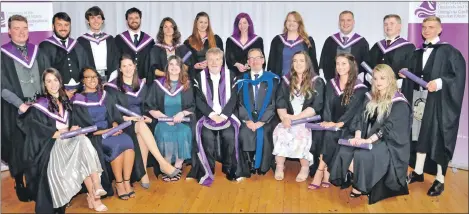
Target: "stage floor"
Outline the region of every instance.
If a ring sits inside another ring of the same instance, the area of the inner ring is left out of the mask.
[[[183,180],[191,167],[185,167],[183,179],[177,182],[167,183],[161,180],[157,180],[149,167],[151,183],[150,189],[146,190],[139,185],[135,185],[136,197],[127,201],[119,200],[116,196],[109,198],[103,199],[103,203],[110,209],[106,213],[150,213],[159,212],[168,213],[185,212],[219,213],[223,212],[260,213],[272,212],[277,213],[283,212],[294,213],[302,212],[307,213],[317,212],[322,213],[334,212],[339,213],[366,213],[389,212],[400,213],[407,212],[430,213],[468,213],[468,172],[460,170],[455,174],[449,169],[445,181],[445,192],[440,197],[429,197],[425,194],[433,181],[433,176],[426,175],[424,183],[415,183],[410,185],[410,194],[406,196],[400,196],[384,200],[369,206],[366,195],[356,199],[349,198],[350,189],[342,190],[333,186],[316,190],[308,190],[307,185],[311,182],[311,178],[301,184],[294,181],[300,167],[298,162],[287,161],[284,181],[278,181],[274,180],[272,171],[263,176],[255,175],[251,178],[238,183],[231,182],[225,179],[221,170],[221,165],[217,163],[215,181],[211,187],[203,187],[194,180]],[[2,186],[1,213],[34,213],[34,202],[25,203],[18,200],[14,191],[13,182],[8,172],[2,172]],[[74,199],[66,212],[71,213],[82,213],[95,212],[87,207],[86,194],[81,194]]]

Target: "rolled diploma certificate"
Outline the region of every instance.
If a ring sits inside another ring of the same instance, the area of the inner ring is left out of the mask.
[[[132,124],[132,121],[127,121],[123,123],[122,123],[119,125],[115,127],[110,129],[110,130],[103,134],[102,133],[102,138],[105,139],[110,136],[111,136],[117,132],[121,130],[126,128]]]
[[[142,117],[142,116],[118,104],[115,104],[115,105],[119,111],[127,115],[134,117]]]
[[[426,89],[428,83],[422,79],[416,76],[416,75],[405,69],[403,69],[398,72],[402,74],[405,76],[421,86],[422,87]]]
[[[372,69],[364,60],[361,64],[362,67],[370,74],[372,74],[373,69]]]
[[[97,126],[95,124],[94,126],[90,126],[88,127],[82,128],[72,131],[65,132],[61,134],[60,135],[60,139],[65,139],[70,138],[83,134],[85,134],[96,131],[97,130]]]
[[[305,124],[305,127],[313,130],[322,131],[337,131],[341,129],[336,127],[332,127],[326,128],[319,125],[321,124],[315,123],[309,123]]]
[[[338,142],[341,145],[352,147],[354,147],[364,149],[371,150],[373,146],[372,144],[361,144],[357,146],[352,145],[349,140],[345,139],[339,139]]]
[[[315,116],[304,118],[296,120],[292,120],[291,123],[291,125],[296,125],[305,123],[312,122],[316,121],[321,120],[321,116],[319,115],[315,115]]]
[[[174,118],[172,117],[160,117],[162,118],[158,118],[156,119],[160,122],[173,122]],[[190,122],[190,118],[186,117],[184,117],[182,121],[185,122]]]

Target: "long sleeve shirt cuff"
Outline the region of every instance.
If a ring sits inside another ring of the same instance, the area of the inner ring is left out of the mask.
[[[440,78],[436,79],[435,81],[437,85],[437,90],[435,91],[438,91],[442,89],[442,79]]]

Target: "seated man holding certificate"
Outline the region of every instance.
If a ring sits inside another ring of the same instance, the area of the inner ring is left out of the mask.
[[[370,204],[389,197],[408,194],[406,179],[407,166],[410,154],[410,138],[409,140],[411,121],[411,109],[409,104],[405,98],[398,90],[395,75],[390,66],[383,64],[379,64],[374,68],[371,95],[367,93],[367,98],[359,114],[355,117],[349,129],[355,132],[355,137],[349,140],[350,145],[341,145],[329,168],[330,172],[330,180],[333,185],[345,187],[353,186],[350,197],[355,198],[364,195],[368,195]],[[361,144],[373,144],[371,150],[359,148]]]
[[[273,155],[275,155],[276,166],[275,175],[275,180],[283,180],[284,176],[284,164],[286,158],[296,158],[300,159],[301,169],[296,179],[297,182],[303,182],[307,179],[310,167],[314,162],[313,154],[310,152],[313,141],[313,135],[311,129],[306,128],[304,123],[292,126],[292,121],[304,120],[306,122],[307,118],[321,114],[323,106],[325,82],[315,72],[309,55],[304,51],[300,51],[293,54],[290,72],[282,77],[282,83],[279,89],[277,90],[276,103],[277,112],[282,122],[277,125],[273,132],[273,142],[274,146]]]

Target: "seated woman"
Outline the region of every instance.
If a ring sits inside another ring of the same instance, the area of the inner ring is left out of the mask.
[[[338,131],[324,131],[322,144],[317,148],[320,152],[320,162],[316,172],[311,183],[308,187],[310,189],[317,189],[321,187],[327,188],[330,186],[329,179],[329,172],[327,168],[330,164],[338,148],[338,140],[343,137],[353,136],[353,132],[349,131],[349,127],[355,115],[361,113],[359,107],[362,106],[365,95],[368,89],[361,81],[357,79],[357,63],[353,55],[347,53],[345,54],[340,54],[336,56],[336,70],[337,74],[335,78],[331,79],[326,85],[325,100],[323,112],[323,121],[320,125],[327,128],[334,127],[341,129]]]
[[[357,115],[352,126],[350,128],[355,131],[355,137],[350,139],[350,143],[357,146],[361,144],[372,144],[372,149],[370,150],[346,146],[341,146],[333,162],[330,167],[330,179],[332,184],[337,185],[343,185],[343,183],[352,183],[353,188],[349,197],[358,197],[362,195],[370,194],[369,199],[370,204],[374,203],[385,198],[397,195],[408,194],[406,179],[407,168],[410,154],[410,141],[411,113],[411,109],[409,104],[402,94],[398,90],[396,83],[395,75],[391,67],[384,64],[380,64],[375,67],[373,71],[373,80],[371,93],[365,103],[363,108],[364,112]],[[347,169],[352,173],[351,179],[346,177]],[[375,195],[373,197],[374,190],[377,190]]]
[[[184,161],[191,158],[192,141],[193,135],[192,129],[195,118],[193,114],[195,107],[195,103],[193,90],[189,80],[188,74],[183,69],[183,64],[182,59],[178,56],[174,55],[169,57],[167,66],[165,70],[165,77],[155,80],[149,91],[145,104],[145,112],[148,112],[156,119],[163,117],[171,117],[175,120],[172,122],[157,122],[154,132],[158,145],[167,161],[171,163],[175,162],[175,167],[179,170],[179,174],[175,178],[163,177],[163,181],[178,181],[181,177],[182,166]],[[190,123],[181,123],[184,117],[190,117]]]
[[[178,170],[173,167],[163,158],[156,145],[155,138],[146,124],[152,122],[151,118],[143,114],[143,104],[144,100],[147,95],[147,87],[145,84],[145,79],[139,79],[136,69],[136,63],[130,55],[123,54],[119,61],[118,77],[110,82],[105,84],[105,89],[116,103],[142,116],[141,118],[125,115],[121,116],[124,121],[134,121],[134,123],[123,131],[133,138],[135,155],[134,168],[132,172],[133,177],[132,181],[136,181],[140,180],[143,188],[148,189],[150,185],[146,169],[147,160],[149,150],[156,160],[157,160],[162,171],[173,177],[179,173]],[[123,178],[125,189],[129,197],[136,197],[130,183],[131,172],[124,171],[124,178]]]
[[[73,107],[72,118],[72,125],[77,125],[82,127],[86,127],[95,125],[98,127],[98,131],[89,134],[88,136],[95,147],[102,147],[95,149],[103,155],[103,160],[110,163],[116,183],[116,190],[119,198],[125,200],[129,198],[123,184],[123,175],[131,176],[135,154],[133,142],[129,135],[125,134],[122,130],[105,139],[102,138],[102,134],[106,133],[110,128],[118,126],[118,124],[123,122],[121,114],[117,110],[115,106],[115,101],[107,92],[102,90],[100,74],[93,68],[85,68],[81,74],[81,81],[83,85],[83,89],[72,98]],[[108,180],[109,183],[113,181]]]
[[[312,134],[310,129],[306,128],[303,124],[291,126],[291,121],[313,116],[322,112],[325,82],[314,72],[312,64],[307,52],[303,51],[298,51],[293,56],[290,72],[282,78],[282,84],[280,88],[277,92],[276,105],[277,111],[281,121],[274,130],[273,135],[273,140],[274,146],[273,155],[275,155],[276,164],[275,177],[276,180],[283,180],[284,176],[284,164],[286,157],[300,159],[301,169],[296,179],[297,182],[302,182],[307,179],[309,172],[309,166],[313,164],[314,160],[310,151],[312,144]]]
[[[69,116],[72,108],[63,87],[62,78],[57,70],[53,68],[47,68],[42,75],[42,83],[44,96],[38,99],[20,119],[18,125],[26,135],[24,157],[27,164],[25,174],[27,188],[36,202],[35,213],[46,213],[65,212],[65,206],[81,189],[81,184],[84,182],[88,191],[89,207],[93,207],[98,211],[106,211],[107,207],[101,203],[99,197],[107,194],[101,185],[100,177],[103,170],[97,152],[88,138],[84,134],[65,139],[60,138],[62,133],[79,129],[78,125],[69,128]]]

